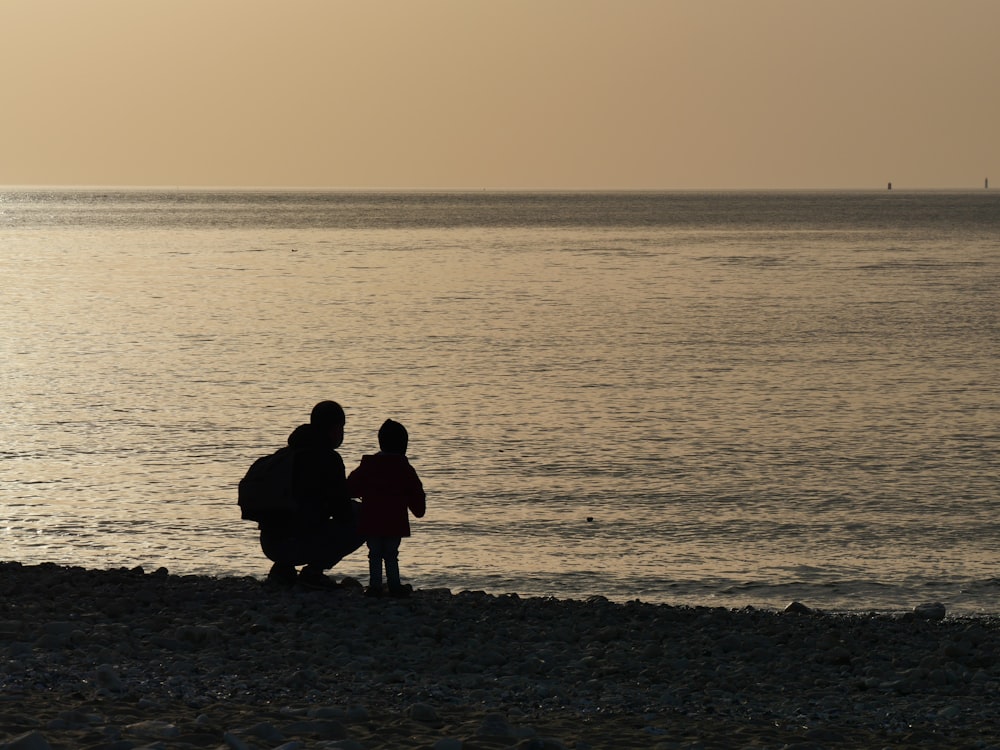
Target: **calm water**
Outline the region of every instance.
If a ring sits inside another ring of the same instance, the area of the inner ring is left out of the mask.
[[[319,399],[338,399],[349,414],[343,455],[349,469],[376,446],[376,427],[391,415],[411,430],[411,457],[428,490],[429,510],[401,551],[402,576],[417,585],[578,598],[592,594],[678,604],[781,607],[794,599],[829,610],[903,609],[937,599],[958,613],[1000,613],[1000,397],[997,362],[1000,333],[1000,192],[516,194],[15,191],[0,192],[3,420],[0,424],[0,559],[107,567],[165,567],[176,573],[262,576],[269,567],[235,504],[235,485],[252,459],[279,446]],[[337,572],[364,577],[367,563],[360,551]]]

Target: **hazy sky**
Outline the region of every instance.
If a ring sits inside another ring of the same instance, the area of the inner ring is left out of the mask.
[[[0,149],[0,184],[456,188],[829,188],[980,187],[987,176],[1000,188],[1000,0],[75,0],[0,0]]]

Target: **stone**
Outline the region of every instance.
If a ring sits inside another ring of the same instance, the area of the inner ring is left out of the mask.
[[[302,734],[313,735],[323,739],[339,740],[347,738],[347,732],[345,727],[339,722],[331,720],[312,720],[292,723],[283,729],[285,735],[298,735]]]
[[[515,745],[515,750],[568,750],[566,745],[557,740],[545,738],[531,738],[521,741]]]
[[[225,747],[231,750],[252,750],[251,746],[238,737],[228,732],[223,734],[223,740]]]
[[[285,735],[272,724],[265,722],[261,722],[245,730],[245,734],[276,744],[284,741]]]
[[[943,620],[946,615],[946,610],[945,605],[939,602],[929,603],[919,605],[914,608],[913,614],[920,619],[934,621]]]
[[[52,750],[51,746],[42,734],[36,731],[32,731],[21,735],[6,743],[0,746],[4,750]]]
[[[169,722],[160,720],[148,720],[130,724],[125,727],[126,734],[137,737],[147,739],[167,739],[174,738],[180,735],[180,729],[175,725]]]
[[[510,727],[505,718],[498,714],[488,714],[484,718],[476,734],[481,737],[489,737],[508,738],[513,736]]]
[[[435,709],[427,703],[415,703],[408,708],[408,716],[413,720],[428,724],[439,724],[441,721]]]
[[[351,705],[347,707],[346,716],[349,721],[360,722],[369,720],[370,715],[368,709],[362,705]]]
[[[109,664],[102,664],[97,668],[96,679],[98,685],[103,688],[113,692],[124,692],[125,688],[116,671]]]

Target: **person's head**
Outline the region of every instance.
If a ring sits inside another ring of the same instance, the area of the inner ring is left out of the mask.
[[[313,408],[310,417],[310,424],[325,434],[329,435],[334,449],[340,446],[343,441],[346,418],[343,408],[336,402],[328,400],[317,403]]]
[[[378,434],[379,446],[383,452],[405,455],[408,443],[408,432],[402,424],[391,419],[387,419],[380,428]]]

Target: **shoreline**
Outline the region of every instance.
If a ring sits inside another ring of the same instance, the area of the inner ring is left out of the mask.
[[[1000,617],[943,617],[928,610],[918,614],[837,614],[795,608],[785,611],[612,602],[597,596],[583,601],[419,589],[408,599],[370,599],[355,585],[333,591],[275,590],[257,579],[170,575],[166,570],[104,570],[0,561],[0,748],[273,748],[297,740],[302,748],[550,748],[868,747],[991,747],[1000,735]]]

